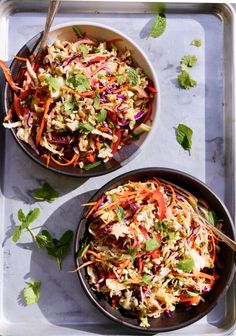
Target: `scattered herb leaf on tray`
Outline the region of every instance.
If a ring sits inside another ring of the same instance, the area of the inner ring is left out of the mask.
[[[36,237],[37,244],[42,248],[46,248],[47,251],[49,255],[55,257],[57,260],[59,270],[61,270],[62,261],[63,259],[67,254],[69,250],[70,245],[73,238],[73,233],[71,230],[67,230],[61,237],[59,240],[52,237],[49,231],[47,230],[43,230],[43,231],[39,233]]]
[[[185,89],[190,89],[192,87],[196,86],[197,82],[193,79],[192,78],[189,72],[185,70],[181,72],[178,76],[178,82],[181,87]]]
[[[176,130],[176,137],[179,144],[186,150],[190,150],[192,147],[192,136],[193,132],[192,129],[187,126],[183,124],[179,124]]]
[[[22,209],[19,209],[18,214],[18,219],[21,223],[21,225],[17,225],[13,231],[12,235],[12,239],[15,243],[16,242],[20,239],[21,235],[24,231],[28,231],[31,235],[33,239],[34,240],[35,240],[35,236],[31,229],[29,227],[31,223],[37,219],[40,213],[40,209],[39,208],[35,208],[32,210],[26,215],[23,213]]]
[[[33,191],[33,198],[39,201],[46,201],[50,203],[52,203],[57,197],[58,199],[59,193],[50,186],[49,183],[45,182],[44,182],[41,188],[38,188]]]
[[[188,55],[184,56],[181,60],[181,63],[180,64],[181,70],[186,70],[190,67],[192,67],[196,64],[197,60],[197,57],[194,55]]]
[[[150,36],[154,38],[157,38],[163,34],[166,28],[166,18],[164,14],[158,14],[157,16],[156,14],[155,20],[152,26],[151,31],[149,35]]]
[[[41,281],[31,279],[27,282],[26,283],[28,286],[24,288],[23,293],[24,298],[26,305],[30,305],[34,304],[38,302],[41,296],[40,292],[41,286]]]
[[[199,47],[203,44],[202,43],[200,39],[196,39],[192,41],[191,44],[192,45],[198,47]]]

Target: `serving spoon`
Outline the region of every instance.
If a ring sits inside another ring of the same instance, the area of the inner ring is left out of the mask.
[[[39,48],[36,55],[34,59],[34,62],[36,62],[40,56],[44,47],[44,45],[47,39],[52,23],[60,5],[61,1],[59,0],[50,0],[49,6],[47,14],[47,17],[44,29],[43,34],[40,40]]]
[[[236,252],[236,242],[234,241],[213,225],[205,218],[201,215],[203,207],[201,205],[199,200],[189,192],[173,183],[165,180],[163,179],[158,179],[161,181],[170,185],[176,189],[179,193],[181,195],[184,197],[188,197],[191,201],[191,204],[196,212],[197,212],[199,216],[214,233],[228,246],[235,252]]]

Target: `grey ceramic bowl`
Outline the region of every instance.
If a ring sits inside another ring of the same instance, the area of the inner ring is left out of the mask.
[[[90,299],[95,306],[108,317],[122,325],[136,330],[137,332],[146,333],[153,333],[171,331],[185,327],[197,321],[209,313],[224,295],[229,287],[234,275],[234,253],[226,245],[222,243],[220,252],[218,257],[224,268],[217,271],[220,277],[213,287],[211,291],[204,296],[205,301],[187,311],[180,306],[173,313],[173,318],[169,318],[163,313],[160,318],[150,320],[150,328],[147,329],[140,327],[137,318],[131,316],[127,313],[114,309],[102,295],[93,291],[90,287],[86,270],[82,268],[77,273],[83,288]],[[220,199],[203,183],[194,177],[182,172],[176,170],[165,168],[145,168],[129,172],[115,178],[102,187],[90,200],[89,202],[97,201],[103,193],[129,181],[142,181],[154,177],[161,178],[174,183],[182,187],[192,193],[197,197],[204,199],[212,210],[216,212],[218,218],[222,219],[224,233],[234,240],[233,222],[227,209]],[[77,230],[75,241],[75,255],[80,249],[81,245],[85,240],[89,241],[88,222],[84,218],[89,210],[85,209],[81,217],[81,220]],[[82,264],[82,259],[75,259],[76,267]]]
[[[138,140],[133,141],[122,148],[114,155],[113,159],[106,163],[100,165],[88,171],[83,170],[77,167],[68,166],[62,167],[51,161],[49,166],[47,167],[45,160],[39,157],[29,145],[17,138],[15,129],[11,129],[14,137],[22,149],[35,161],[46,168],[56,172],[71,176],[84,177],[88,177],[102,175],[113,171],[125,165],[139,153],[147,137],[151,136],[153,129],[155,129],[156,119],[157,113],[159,113],[159,107],[160,99],[158,93],[153,100],[152,105],[152,131],[143,133]],[[52,28],[49,35],[48,43],[52,43],[55,39],[72,41],[76,41],[76,36],[72,28],[73,25],[79,25],[81,32],[86,32],[89,36],[101,41],[119,38],[123,40],[115,44],[120,48],[127,47],[131,52],[135,64],[141,67],[152,81],[159,92],[159,87],[155,72],[150,62],[139,46],[124,34],[110,27],[101,24],[88,22],[70,22],[70,23],[59,25]],[[32,54],[39,39],[41,34],[38,34],[25,44],[16,56],[27,57]],[[13,99],[12,95],[12,91],[7,83],[5,90],[5,94],[4,98],[5,104],[5,113],[7,113]],[[14,59],[10,67],[14,79],[16,80],[22,63]]]

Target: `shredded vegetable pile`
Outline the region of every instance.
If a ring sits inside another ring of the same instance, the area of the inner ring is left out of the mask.
[[[129,182],[105,193],[97,202],[84,204],[86,206],[92,205],[87,217],[91,237],[84,243],[79,252],[78,257],[83,259],[78,269],[86,267],[90,286],[94,291],[102,293],[113,307],[129,313],[131,317],[139,317],[141,327],[150,327],[148,317],[158,318],[162,313],[166,313],[170,318],[178,305],[188,309],[204,300],[204,294],[210,291],[218,277],[216,270],[216,265],[220,266],[216,253],[219,248],[218,240],[205,220],[207,217],[216,215],[206,207],[202,207],[200,213],[194,208],[192,197],[182,193],[173,185],[155,178],[142,182]],[[221,226],[219,221],[215,219],[217,226]]]
[[[150,130],[153,97],[157,92],[141,68],[135,66],[129,50],[118,49],[116,45],[121,39],[100,42],[83,34],[74,42],[56,40],[53,44],[45,47],[38,62],[33,62],[33,56],[28,59],[16,57],[17,61],[23,63],[15,84],[5,63],[1,61],[0,64],[10,85],[14,91],[14,101],[5,120],[4,126],[10,128],[17,128],[17,137],[31,146],[39,156],[45,159],[48,165],[52,161],[59,166],[73,166],[88,170],[112,159],[115,153],[128,142],[136,139],[139,134]],[[14,113],[18,117],[15,122]]]

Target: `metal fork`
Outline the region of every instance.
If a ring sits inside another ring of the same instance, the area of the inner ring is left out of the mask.
[[[175,188],[180,195],[184,197],[189,197],[191,201],[191,205],[193,206],[194,210],[196,210],[199,216],[214,233],[228,246],[235,252],[236,252],[236,242],[235,242],[218,229],[203,217],[200,212],[203,208],[199,203],[198,199],[193,195],[192,194],[181,187],[171,182],[167,181],[163,179],[159,179],[160,181],[170,185]]]
[[[47,17],[43,34],[41,39],[40,42],[39,48],[36,55],[34,59],[34,62],[36,62],[40,56],[44,47],[44,45],[47,39],[52,23],[60,5],[61,1],[59,0],[50,0],[47,16]]]

